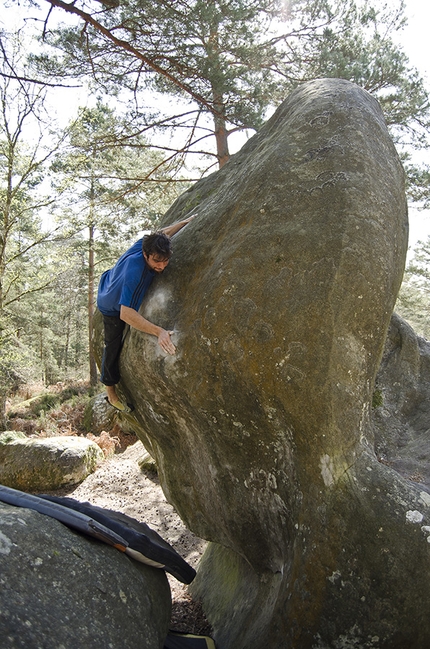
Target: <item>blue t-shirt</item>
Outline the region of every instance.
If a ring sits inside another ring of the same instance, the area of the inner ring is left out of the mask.
[[[119,316],[121,305],[132,308],[138,311],[144,296],[152,281],[155,273],[147,264],[143,255],[142,246],[142,238],[123,254],[113,268],[104,272],[100,279],[97,298],[97,305],[102,314],[109,316]]]

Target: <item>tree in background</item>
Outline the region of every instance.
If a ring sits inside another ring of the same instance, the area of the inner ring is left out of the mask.
[[[73,76],[91,75],[98,88],[117,93],[119,89],[128,89],[138,102],[146,101],[148,91],[173,98],[173,113],[164,113],[153,106],[144,114],[138,109],[135,114],[141,117],[143,129],[149,125],[163,132],[168,127],[185,132],[183,143],[177,147],[176,153],[186,150],[215,155],[220,167],[229,159],[227,136],[237,128],[256,128],[261,124],[268,99],[274,92],[274,79],[269,62],[276,60],[275,44],[280,38],[271,27],[274,17],[279,16],[283,3],[270,0],[215,0],[209,3],[202,0],[168,3],[158,0],[154,2],[124,2],[100,12],[100,5],[73,5],[56,1],[51,3],[83,21],[78,26],[45,32],[45,40],[62,55],[37,57],[38,66],[43,64],[47,77]],[[215,136],[216,154],[203,143],[211,135]],[[183,111],[176,113],[178,100]],[[171,162],[170,151],[166,159]]]
[[[78,19],[77,26],[45,31],[45,41],[57,50],[57,56],[46,55],[36,58],[49,78],[90,76],[97,88],[108,92],[131,91],[135,102],[149,104],[157,92],[172,99],[171,111],[153,110],[140,115],[144,128],[165,129],[170,126],[188,133],[176,151],[204,151],[215,156],[221,167],[229,159],[228,136],[239,129],[257,130],[269,111],[296,85],[311,78],[324,76],[350,79],[373,93],[380,101],[397,142],[418,146],[425,144],[429,122],[429,100],[423,82],[392,37],[404,26],[404,1],[400,0],[391,8],[376,0],[371,4],[363,0],[215,0],[209,3],[202,0],[185,0],[169,3],[159,0],[130,0],[122,2],[84,2],[66,3],[61,0],[44,0],[54,8],[59,8]],[[215,153],[205,146],[205,141],[215,135]],[[179,113],[173,112],[178,100],[183,108]]]
[[[47,146],[43,133],[47,128],[43,107],[45,93],[42,87],[15,81],[9,77],[9,64],[12,59],[15,66],[19,65],[20,43],[17,38],[9,57],[3,59],[3,70],[0,100],[0,199],[1,208],[0,231],[0,344],[1,352],[0,375],[0,421],[4,420],[6,392],[19,381],[28,366],[34,362],[33,354],[21,339],[14,316],[16,306],[31,311],[30,298],[42,291],[52,283],[52,276],[41,261],[41,253],[57,234],[43,230],[41,226],[41,213],[52,205],[53,200],[42,191],[43,170],[58,146],[51,140]],[[32,127],[32,140],[27,142],[24,138],[24,128],[29,122]]]
[[[304,27],[311,22],[316,4],[320,7],[317,11],[321,24],[313,32],[311,39],[299,39],[294,57],[296,71],[295,75],[298,80],[325,77],[343,78],[352,81],[375,96],[381,105],[387,124],[396,143],[418,148],[428,143],[428,128],[430,124],[429,95],[423,80],[416,69],[412,67],[402,49],[395,41],[396,33],[402,30],[405,25],[405,5],[404,0],[391,4],[376,1],[372,2],[349,0],[345,2],[298,2],[301,8],[300,24]]]
[[[413,201],[420,205],[420,209],[430,209],[430,165],[424,164],[419,166],[410,162],[410,155],[405,158],[405,167],[409,184],[408,192]]]
[[[395,310],[411,324],[418,334],[419,334],[430,340],[430,309],[429,305],[430,299],[430,237],[424,242],[420,241],[415,249],[413,258],[406,268],[404,279],[398,298]]]
[[[50,242],[38,255],[38,262],[52,278],[51,284],[44,289],[13,305],[9,315],[9,322],[13,322],[16,338],[31,351],[36,363],[32,368],[31,374],[34,382],[48,385],[69,378],[88,379],[88,355],[86,318],[87,272],[86,255],[82,248],[83,242],[75,236],[62,241]]]

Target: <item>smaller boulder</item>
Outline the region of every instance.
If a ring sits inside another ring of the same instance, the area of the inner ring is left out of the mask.
[[[141,470],[153,474],[157,474],[158,472],[157,466],[155,461],[153,457],[149,453],[149,452],[144,449],[141,455],[138,459],[137,462]]]
[[[86,431],[97,436],[104,432],[108,432],[118,426],[124,434],[130,434],[135,435],[134,427],[121,413],[112,407],[107,401],[104,392],[91,398],[85,410],[83,420],[83,424]]]
[[[0,646],[4,649],[43,647],[47,649],[74,649],[78,647],[96,649],[161,649],[167,634],[171,611],[171,593],[165,572],[130,559],[123,553],[105,544],[80,535],[54,519],[29,509],[14,507],[0,502]]]
[[[15,431],[7,431],[0,436],[0,484],[24,491],[41,491],[57,489],[61,487],[80,483],[90,474],[94,471],[98,464],[103,461],[104,455],[99,446],[92,441],[85,438],[74,436],[65,436],[46,438],[24,438],[17,436]]]
[[[90,399],[85,409],[83,420],[83,424],[86,431],[96,435],[100,434],[103,431],[108,431],[112,429],[116,422],[116,411],[107,402],[104,394],[98,394]]]

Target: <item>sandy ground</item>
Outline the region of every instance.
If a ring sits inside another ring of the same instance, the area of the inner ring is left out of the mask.
[[[107,460],[91,475],[75,488],[66,492],[68,496],[102,507],[121,512],[147,524],[165,540],[195,569],[207,543],[196,537],[186,528],[174,509],[166,500],[156,475],[150,472],[141,471],[138,461],[145,451],[141,442],[137,442],[124,450]],[[167,574],[172,594],[172,611],[171,630],[210,635],[210,628],[203,616],[199,603],[194,601],[188,593],[186,587],[173,577]]]

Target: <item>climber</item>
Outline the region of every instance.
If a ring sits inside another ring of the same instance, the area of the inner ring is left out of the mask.
[[[128,324],[140,331],[156,336],[160,347],[165,352],[172,355],[177,351],[169,335],[173,333],[145,319],[138,311],[145,295],[156,273],[162,273],[168,264],[172,254],[171,237],[191,221],[195,214],[183,220],[143,237],[122,255],[114,267],[104,272],[101,277],[98,290],[97,305],[103,317],[104,329],[104,348],[100,380],[105,385],[108,403],[121,412],[129,412],[133,409],[131,405],[122,403],[117,394],[115,385],[120,381],[119,359],[123,341],[124,327]]]

